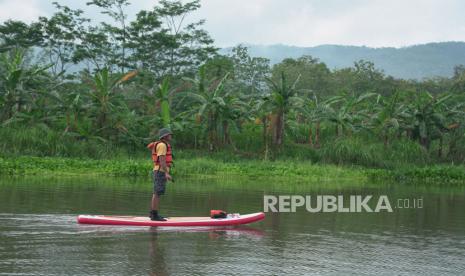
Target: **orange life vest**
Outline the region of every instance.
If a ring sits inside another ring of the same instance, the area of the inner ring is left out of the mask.
[[[156,148],[159,143],[163,143],[167,146],[167,150],[165,158],[166,158],[166,165],[170,168],[173,162],[173,156],[171,146],[170,144],[163,141],[157,141],[149,144],[147,147],[148,148],[152,151],[152,159],[155,165],[161,166],[160,165],[159,159],[156,152]]]

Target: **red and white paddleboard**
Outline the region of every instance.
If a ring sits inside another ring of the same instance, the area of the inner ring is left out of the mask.
[[[112,225],[141,226],[226,226],[246,224],[262,220],[266,217],[263,212],[243,215],[237,215],[233,217],[214,219],[207,217],[168,217],[166,221],[151,221],[149,217],[119,216],[91,215],[79,215],[77,219],[78,223],[85,224]]]

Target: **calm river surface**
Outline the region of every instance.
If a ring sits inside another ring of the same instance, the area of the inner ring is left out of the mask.
[[[465,188],[458,186],[418,185],[366,183],[329,181],[311,183],[258,179],[254,180],[224,179],[197,180],[180,178],[170,184],[166,195],[162,200],[162,216],[207,216],[210,209],[222,209],[230,212],[249,213],[263,211],[263,195],[345,195],[387,195],[393,208],[393,212],[369,213],[310,213],[299,207],[296,213],[268,213],[264,221],[246,226],[227,228],[161,228],[81,225],[76,223],[76,215],[85,214],[147,215],[151,191],[150,179],[110,178],[59,178],[19,177],[15,178],[0,178],[0,275],[45,275],[148,275],[284,275],[465,275]],[[400,198],[402,202],[423,199],[423,208],[394,208]]]

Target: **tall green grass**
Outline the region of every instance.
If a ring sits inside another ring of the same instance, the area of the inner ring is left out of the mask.
[[[0,156],[19,156],[23,155],[34,156],[49,156],[66,157],[89,158],[97,159],[104,158],[122,158],[139,155],[140,156],[145,149],[141,143],[141,151],[136,152],[124,148],[109,142],[101,141],[97,139],[88,139],[72,137],[61,132],[54,131],[41,126],[32,127],[18,126],[16,127],[4,127],[0,128]]]
[[[432,160],[427,152],[418,144],[409,140],[401,140],[395,141],[386,146],[382,143],[365,139],[358,137],[345,138],[335,139],[331,142],[325,143],[321,150],[322,160],[327,163],[346,164],[353,164],[371,168],[380,168],[393,169],[410,165],[421,166],[431,164]]]
[[[307,144],[292,143],[288,140],[280,147],[269,147],[265,155],[260,128],[252,126],[243,130],[242,135],[234,134],[234,145],[211,151],[204,149],[183,148],[177,141],[173,141],[175,157],[175,173],[182,175],[233,175],[298,177],[309,178],[313,177],[322,178],[327,176],[348,177],[361,177],[365,175],[374,178],[384,177],[398,179],[450,179],[454,180],[465,179],[462,173],[463,164],[448,165],[441,162],[436,156],[435,147],[429,152],[415,142],[407,139],[394,140],[386,146],[374,137],[359,135],[338,138],[325,134],[321,141],[321,147],[317,148]],[[144,141],[134,148],[130,148],[94,139],[80,139],[37,126],[32,128],[18,127],[1,127],[0,132],[0,174],[34,174],[38,173],[95,174],[137,176],[148,176],[151,170],[150,153],[146,150]]]

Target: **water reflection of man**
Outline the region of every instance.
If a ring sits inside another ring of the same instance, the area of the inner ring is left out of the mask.
[[[164,254],[162,246],[160,246],[160,243],[158,239],[158,233],[155,231],[151,232],[150,233],[150,248],[149,252],[150,260],[150,275],[154,275],[158,276],[169,275],[164,258]]]

